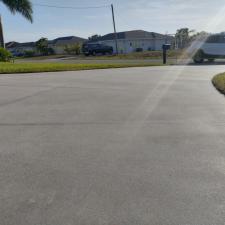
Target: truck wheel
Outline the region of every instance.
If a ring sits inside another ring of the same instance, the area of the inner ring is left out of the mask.
[[[202,50],[198,50],[194,56],[193,59],[194,62],[200,64],[198,63],[203,63],[204,61],[204,55]]]
[[[208,58],[208,62],[212,62],[211,63],[215,61],[215,59],[214,58],[210,58],[209,60]]]
[[[204,61],[204,59],[202,58],[198,58],[200,59],[194,59],[194,62],[197,64],[203,63]]]

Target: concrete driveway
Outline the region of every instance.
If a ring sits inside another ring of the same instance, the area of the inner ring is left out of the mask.
[[[210,80],[214,74],[225,71],[225,66],[173,66],[169,67],[155,67],[58,73],[7,75],[0,75],[0,225],[213,225],[223,225],[225,220],[225,98],[212,87]]]

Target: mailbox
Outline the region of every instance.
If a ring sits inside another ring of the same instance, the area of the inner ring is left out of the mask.
[[[171,47],[171,45],[170,44],[163,44],[162,47],[162,49],[166,51],[167,49],[168,51]]]
[[[170,44],[164,44],[162,45],[163,53],[163,64],[166,64],[167,60],[167,50],[169,50],[171,46]]]

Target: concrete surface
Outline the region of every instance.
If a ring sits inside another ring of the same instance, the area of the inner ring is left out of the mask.
[[[225,98],[212,87],[210,80],[214,74],[225,71],[225,66],[174,66],[168,67],[137,68],[42,74],[0,75],[0,225],[223,225],[225,220]]]

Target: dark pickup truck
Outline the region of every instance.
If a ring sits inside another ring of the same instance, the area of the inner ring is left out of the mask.
[[[102,55],[109,54],[113,54],[113,49],[112,47],[100,44],[92,44],[88,43],[90,44],[84,44],[82,48],[83,53],[87,56],[91,55],[95,56],[93,55],[102,54]]]

